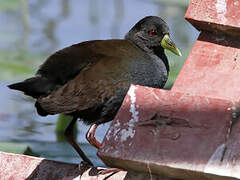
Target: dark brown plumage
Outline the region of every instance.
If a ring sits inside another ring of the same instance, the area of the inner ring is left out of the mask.
[[[63,49],[50,56],[37,72],[36,76],[19,83],[13,84],[8,87],[22,91],[27,95],[31,96],[37,99],[35,105],[39,114],[43,116],[50,114],[56,114],[60,113],[69,114],[74,116],[73,124],[79,116],[86,124],[100,124],[112,120],[116,114],[126,94],[130,84],[135,84],[157,88],[161,88],[165,85],[168,75],[169,67],[167,58],[164,53],[164,47],[179,55],[181,53],[169,38],[169,29],[165,22],[158,17],[150,16],[139,21],[129,32],[123,40],[102,40],[82,42]],[[72,127],[69,127],[67,135],[70,136]]]

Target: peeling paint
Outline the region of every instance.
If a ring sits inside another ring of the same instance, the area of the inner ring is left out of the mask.
[[[113,128],[110,128],[107,134],[106,135],[106,139],[109,140],[110,138],[110,136],[113,130]]]
[[[132,138],[135,134],[135,130],[133,128],[133,124],[139,121],[139,117],[138,116],[139,112],[137,111],[136,102],[136,97],[135,90],[138,88],[135,86],[131,86],[131,87],[128,92],[128,94],[130,97],[130,108],[129,112],[130,112],[132,117],[130,121],[127,123],[126,124],[128,127],[127,128],[122,130],[121,133],[121,139],[120,137],[121,142],[126,141],[128,137]]]
[[[160,100],[158,96],[157,96],[153,90],[152,88],[151,91],[151,92],[154,97],[158,100]]]
[[[121,130],[120,126],[121,126],[121,124],[118,119],[115,124],[110,128],[106,136],[106,139],[109,140],[111,136],[113,136],[115,141],[117,141],[120,137],[121,142],[126,141],[128,137],[132,138],[134,136],[135,132],[133,124],[139,121],[139,117],[138,116],[139,112],[137,110],[136,100],[136,96],[135,91],[137,88],[136,86],[131,86],[131,87],[128,92],[130,103],[130,107],[129,112],[131,113],[131,117],[130,121],[124,124],[124,127],[126,124],[127,128],[122,130]],[[117,136],[117,135],[120,131],[120,135],[121,136]]]
[[[117,128],[115,128],[113,134],[115,142],[116,141],[117,141],[118,138],[117,133],[122,129],[119,127]]]
[[[225,23],[227,20],[225,16],[225,15],[227,11],[227,4],[226,0],[216,0],[216,4],[215,5],[217,13],[217,16],[221,23],[225,24]]]
[[[239,6],[239,2],[237,1],[235,1],[234,4],[235,6]]]
[[[135,134],[135,129],[134,131],[132,127],[128,127],[127,129],[123,129],[121,132],[121,142],[128,140],[126,139],[130,137],[130,138],[134,138],[133,137]]]
[[[114,123],[114,128],[116,128],[120,127],[120,124],[119,119],[117,119],[115,125]]]
[[[117,125],[114,126],[114,133],[113,131],[114,140],[116,141],[118,137],[117,134],[117,133],[121,130],[119,121],[116,122],[119,122],[115,124]]]
[[[108,147],[104,149],[104,152],[107,153],[114,148],[110,147]]]
[[[113,136],[115,141],[117,141],[118,138],[117,133],[121,130],[120,125],[121,125],[119,121],[120,120],[116,120],[116,122],[113,127]]]
[[[106,138],[108,141],[113,133],[113,135],[115,140],[117,140],[117,135],[116,137],[117,134],[120,130],[120,124],[119,120],[116,120],[116,123],[112,126],[110,127],[108,133],[106,134]]]
[[[135,123],[133,122],[138,122],[139,118],[138,117],[139,112],[136,110],[136,98],[135,91],[137,88],[136,86],[132,86],[129,91],[128,94],[130,97],[131,102],[130,107],[130,111],[132,115],[132,119],[128,122]]]
[[[116,141],[118,140],[118,136],[115,135],[114,138],[115,142]],[[117,130],[116,130],[114,134],[116,134],[121,130],[119,129]]]

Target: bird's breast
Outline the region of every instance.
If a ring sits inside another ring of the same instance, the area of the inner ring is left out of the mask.
[[[154,58],[140,60],[136,63],[133,65],[133,69],[131,72],[132,81],[131,83],[140,85],[145,86],[147,86],[155,88],[163,88],[168,78],[168,72],[166,67],[162,60],[157,57],[152,57]]]

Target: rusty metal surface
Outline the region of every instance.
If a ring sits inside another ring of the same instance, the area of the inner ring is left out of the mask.
[[[197,28],[197,29],[202,30],[212,31],[219,32],[217,33],[222,32],[232,36],[236,37],[240,35],[240,29],[239,31],[240,25],[240,0],[191,0],[186,13],[185,18]]]
[[[150,171],[155,174],[170,176],[171,178],[198,179],[210,178],[213,179],[219,179],[223,174],[212,170],[212,162],[216,163],[217,167],[223,171],[222,166],[217,166],[224,157],[224,153],[226,149],[227,138],[232,118],[232,112],[231,108],[233,105],[231,101],[199,96],[193,96],[183,93],[150,88],[132,85],[126,97],[122,106],[110,127],[103,141],[102,147],[98,153],[99,157],[108,165],[138,171],[148,172]],[[220,176],[208,176],[203,172],[219,175]],[[222,178],[226,180],[232,178]]]

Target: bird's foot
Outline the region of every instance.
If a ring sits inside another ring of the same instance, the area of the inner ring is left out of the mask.
[[[84,173],[84,172],[93,167],[94,166],[90,163],[85,161],[83,161],[79,164],[79,168],[80,172]]]
[[[124,170],[116,168],[111,168],[109,169],[102,169],[98,171],[99,176],[100,175],[104,175],[112,173],[116,173]]]

